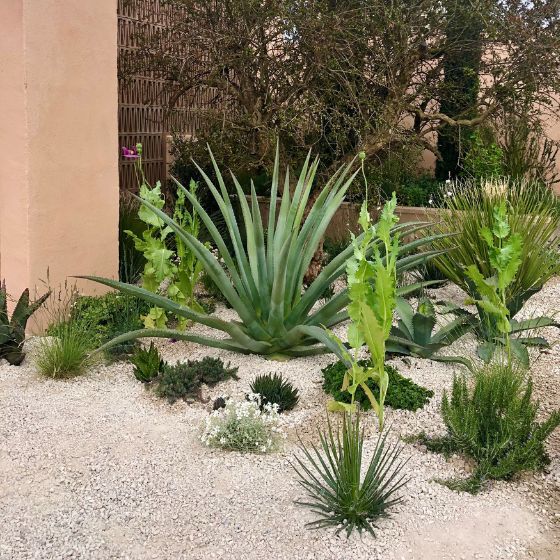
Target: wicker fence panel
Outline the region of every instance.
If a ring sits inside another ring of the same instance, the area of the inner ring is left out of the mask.
[[[168,97],[167,83],[148,74],[144,75],[123,76],[122,63],[124,56],[138,48],[137,40],[139,33],[150,33],[165,25],[173,15],[168,9],[161,6],[159,0],[117,0],[119,67],[119,100],[118,108],[119,146],[133,146],[140,141],[143,146],[143,159],[146,176],[152,184],[159,180],[164,181],[167,173],[168,155],[167,145],[168,134],[172,130],[193,134],[194,120],[190,114],[193,109],[193,100],[180,99],[172,113],[168,111],[165,104]],[[125,160],[120,155],[119,178],[121,192],[137,192],[138,184],[134,169],[134,162]]]

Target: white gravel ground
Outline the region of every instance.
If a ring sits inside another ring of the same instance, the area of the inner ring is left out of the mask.
[[[296,409],[282,418],[289,437],[284,452],[266,456],[245,455],[206,449],[198,440],[199,428],[212,403],[167,403],[157,399],[133,378],[131,365],[123,363],[93,368],[87,375],[68,381],[47,380],[37,376],[31,354],[20,368],[0,363],[0,559],[145,559],[263,559],[337,559],[432,560],[525,558],[560,559],[557,528],[560,520],[560,447],[557,433],[551,444],[552,463],[546,473],[526,476],[512,483],[495,483],[478,496],[456,493],[432,481],[465,473],[469,466],[457,456],[450,461],[407,443],[404,455],[411,457],[407,469],[411,479],[403,491],[405,502],[394,510],[392,518],[380,520],[376,538],[354,534],[349,540],[328,530],[310,531],[303,526],[314,516],[293,502],[303,496],[290,468],[296,429],[305,440],[316,439],[315,428],[324,424],[325,397],[321,388],[321,368],[333,360],[332,355],[275,363],[256,356],[248,357],[179,342],[158,342],[168,361],[214,355],[239,366],[240,381],[221,384],[205,395],[209,399],[224,393],[243,396],[256,373],[280,372],[299,388],[302,400]],[[410,366],[396,360],[399,371],[436,392],[426,408],[416,413],[388,410],[387,418],[394,438],[423,430],[435,434],[444,428],[438,411],[442,390],[450,385],[454,369],[436,362],[412,360]],[[535,361],[533,373],[544,410],[560,405],[560,349],[558,345]],[[559,308],[560,282],[554,281],[534,299],[533,310]],[[366,447],[371,451],[373,436]],[[232,312],[221,309],[223,317]]]

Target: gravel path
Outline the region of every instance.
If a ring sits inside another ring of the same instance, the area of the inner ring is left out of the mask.
[[[195,358],[210,354],[239,365],[240,381],[223,383],[205,396],[209,399],[223,393],[242,396],[256,373],[277,371],[292,380],[301,392],[301,404],[282,420],[290,436],[284,452],[267,456],[244,455],[205,449],[197,439],[199,427],[211,404],[179,402],[172,406],[157,399],[133,378],[130,364],[98,366],[83,377],[67,381],[44,380],[37,375],[30,356],[19,368],[0,363],[0,558],[167,559],[337,559],[432,560],[524,558],[557,559],[560,481],[560,447],[558,433],[551,443],[552,464],[547,474],[528,475],[512,483],[495,483],[478,496],[455,493],[431,480],[464,474],[469,467],[458,456],[448,461],[407,443],[411,481],[403,490],[406,500],[389,519],[380,520],[376,537],[336,537],[332,531],[308,531],[303,525],[314,517],[293,502],[302,495],[289,466],[296,428],[305,439],[315,439],[315,427],[323,425],[325,397],[321,389],[321,370],[333,357],[324,356],[279,363],[186,344],[159,341],[166,359]],[[410,366],[396,360],[399,370],[437,393],[425,409],[416,413],[388,410],[387,421],[394,438],[424,430],[435,434],[444,428],[438,411],[442,390],[451,383],[453,368],[430,361],[411,360]],[[560,405],[560,346],[538,358],[532,372],[545,410]],[[535,298],[535,308],[560,302],[560,282],[553,282]]]

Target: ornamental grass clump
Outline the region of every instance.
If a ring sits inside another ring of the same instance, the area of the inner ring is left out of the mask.
[[[214,410],[206,420],[200,439],[205,445],[231,451],[258,453],[266,453],[275,451],[280,448],[285,435],[278,424],[278,406],[274,404],[266,404],[261,407],[260,396],[252,394],[247,400],[238,402],[231,399],[226,400],[225,407]]]
[[[55,379],[74,377],[82,374],[93,361],[90,355],[91,345],[91,331],[76,322],[71,320],[57,325],[55,336],[44,337],[40,342],[36,353],[35,362],[39,372],[47,377]]]
[[[137,286],[98,277],[87,277],[92,280],[144,299],[151,305],[181,318],[210,328],[213,334],[198,334],[165,328],[152,328],[130,332],[111,341],[109,345],[144,337],[174,338],[247,354],[260,354],[275,358],[304,356],[328,352],[329,347],[315,336],[323,327],[330,328],[348,319],[349,293],[345,289],[320,304],[326,289],[344,273],[347,259],[354,253],[354,246],[349,246],[332,260],[305,290],[304,277],[329,224],[341,204],[356,174],[353,170],[354,162],[342,167],[323,185],[313,204],[311,195],[319,163],[308,156],[296,182],[286,170],[284,185],[280,184],[279,157],[277,153],[272,181],[266,233],[257,196],[253,185],[249,201],[236,177],[232,175],[233,193],[229,190],[211,153],[217,184],[199,168],[208,188],[216,200],[227,231],[223,234],[192,193],[178,184],[179,192],[183,192],[204,225],[219,255],[215,255],[209,246],[147,199],[141,199],[142,206],[175,233],[175,237],[189,249],[238,315],[239,320],[226,321],[197,310],[186,301],[178,301]],[[399,273],[416,267],[438,252],[430,251],[418,254],[417,249],[428,247],[434,237],[423,237],[405,243],[389,259]],[[397,225],[390,223],[392,233],[400,232],[404,240],[428,225],[415,223]],[[373,252],[375,246],[382,259],[385,248],[380,237],[368,244],[368,252]],[[401,295],[417,288],[407,286],[400,289]]]
[[[364,464],[364,433],[361,427],[359,413],[343,413],[342,428],[333,429],[329,419],[327,432],[319,432],[320,446],[301,447],[303,458],[296,455],[293,467],[298,476],[299,482],[308,495],[308,499],[296,502],[309,508],[320,517],[306,526],[316,529],[327,527],[335,527],[337,534],[344,530],[348,537],[355,528],[360,532],[365,530],[375,536],[374,530],[376,520],[382,517],[387,517],[391,508],[403,500],[397,493],[407,482],[407,477],[401,473],[407,461],[400,459],[402,448],[400,444],[387,444],[387,432],[379,436],[364,476],[361,475]]]

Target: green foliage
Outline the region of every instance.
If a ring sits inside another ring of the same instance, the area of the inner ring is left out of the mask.
[[[194,297],[194,289],[202,270],[202,266],[193,252],[165,221],[150,209],[148,205],[142,204],[139,209],[138,216],[146,226],[140,237],[130,230],[125,231],[133,239],[136,250],[142,253],[146,261],[142,275],[142,285],[145,289],[158,294],[163,283],[167,283],[166,294],[175,303],[189,307],[198,312],[204,312]],[[188,211],[186,204],[186,191],[180,189],[177,194],[173,215],[173,222],[182,230],[195,238],[199,235],[200,224],[196,210]],[[165,204],[165,199],[161,191],[161,185],[159,180],[153,188],[148,183],[143,172],[141,157],[136,162],[138,175],[142,180],[140,188],[140,200],[161,211]],[[164,328],[167,324],[167,316],[164,309],[154,306],[144,318],[145,328]],[[196,183],[191,180],[189,194],[196,201]],[[179,330],[185,330],[187,323],[186,318],[179,316]],[[138,153],[141,154],[141,145],[138,145]]]
[[[35,359],[37,368],[43,375],[56,379],[67,378],[80,375],[93,362],[89,354],[91,347],[91,328],[84,329],[82,324],[75,321],[67,321],[57,325],[56,336],[42,338],[40,342]]]
[[[281,412],[293,409],[299,401],[298,390],[289,382],[283,379],[281,375],[277,374],[264,374],[256,377],[251,384],[250,387],[252,393],[260,395],[261,399],[261,408],[267,404],[278,404],[278,412]]]
[[[374,535],[375,521],[381,517],[386,517],[391,507],[402,501],[396,494],[408,481],[401,473],[406,462],[399,459],[403,448],[398,445],[387,445],[387,434],[380,435],[364,477],[362,477],[364,432],[360,427],[359,415],[351,415],[344,412],[342,427],[334,430],[329,419],[327,432],[319,432],[320,448],[313,445],[308,449],[301,443],[302,458],[296,455],[293,467],[301,484],[308,496],[307,500],[296,502],[307,507],[319,516],[318,520],[308,523],[309,528],[335,527],[338,533],[344,529],[348,537],[356,528],[360,533],[364,530]]]
[[[58,336],[60,331],[64,329],[66,320],[74,324],[77,330],[89,333],[89,349],[94,350],[115,337],[123,333],[142,328],[141,316],[148,311],[149,305],[137,297],[117,292],[110,292],[101,296],[78,296],[72,304],[68,318],[56,322],[47,328],[47,335]],[[137,345],[132,341],[126,341],[111,348],[105,353],[109,358],[116,359],[128,355],[135,350]]]
[[[225,402],[225,407],[216,409],[207,419],[200,439],[206,445],[232,451],[256,453],[265,453],[274,451],[280,448],[283,434],[278,425],[278,414],[274,406],[269,404],[262,406],[257,395],[250,395],[250,399],[240,402],[236,402],[230,399]]]
[[[560,210],[554,193],[535,184],[497,181],[483,183],[469,182],[457,183],[449,187],[452,196],[447,197],[447,208],[441,215],[441,233],[458,233],[453,236],[441,237],[434,241],[435,247],[448,251],[433,260],[447,277],[465,291],[477,307],[476,330],[478,336],[488,344],[479,346],[479,355],[486,360],[492,359],[495,345],[507,345],[507,336],[511,337],[511,351],[526,363],[529,357],[524,346],[531,344],[547,344],[537,337],[526,337],[521,334],[539,327],[556,325],[552,319],[545,316],[517,322],[514,318],[529,298],[540,290],[547,281],[560,271],[560,257],[557,230],[560,226]],[[466,311],[450,305],[449,310],[456,314],[469,315]]]
[[[473,478],[481,480],[490,479],[509,479],[519,472],[529,470],[539,470],[549,462],[545,449],[545,441],[560,424],[560,410],[553,412],[546,421],[539,424],[536,420],[539,408],[538,402],[532,402],[532,381],[526,379],[525,372],[505,362],[492,364],[476,372],[474,388],[470,388],[465,377],[455,377],[450,399],[445,393],[442,403],[442,413],[448,432],[448,447],[464,453],[476,461],[477,465]]]
[[[29,289],[25,289],[21,295],[13,311],[11,318],[8,317],[8,312],[7,308],[8,298],[5,281],[0,284],[0,359],[5,359],[12,365],[20,365],[24,358],[23,347],[27,322],[36,310],[40,308],[50,295],[50,291],[42,296],[34,302],[30,302]]]
[[[136,379],[144,383],[148,383],[155,379],[162,371],[164,367],[164,362],[160,355],[158,350],[152,341],[148,349],[142,348],[137,349],[135,353],[131,356],[130,362],[135,366],[133,372]]]
[[[399,319],[397,325],[391,326],[391,336],[387,344],[387,351],[394,353],[445,362],[452,362],[461,363],[470,368],[472,365],[469,360],[458,356],[447,356],[436,354],[443,348],[451,344],[473,329],[472,321],[469,316],[461,315],[448,323],[437,332],[433,332],[437,322],[437,316],[434,304],[427,298],[423,297],[418,300],[416,313],[411,304],[403,298],[397,298],[396,309]]]
[[[236,373],[238,368],[231,368],[218,358],[206,357],[201,360],[189,360],[185,362],[178,362],[173,365],[165,363],[157,384],[156,391],[159,397],[166,398],[171,404],[180,399],[195,398],[200,394],[200,388],[203,383],[209,386],[213,386],[222,381],[233,378],[238,379]]]
[[[468,149],[463,162],[463,170],[467,175],[476,179],[488,179],[498,177],[504,175],[504,168],[503,164],[504,156],[503,151],[496,141],[492,138],[485,140],[479,131],[472,133],[468,145]]]
[[[157,385],[155,390],[157,395],[168,400],[171,405],[178,400],[198,397],[200,390],[200,381],[195,370],[190,366],[188,362],[178,362],[175,364],[164,364],[163,370],[159,376]]]
[[[346,365],[348,369],[343,382],[342,389],[348,391],[351,396],[350,404],[337,401],[328,404],[330,410],[352,411],[355,407],[355,394],[358,388],[362,389],[368,397],[374,410],[378,417],[381,430],[383,426],[384,416],[384,405],[389,379],[385,366],[386,341],[390,333],[396,300],[397,257],[399,249],[399,236],[392,234],[393,227],[398,220],[394,213],[396,206],[395,194],[390,201],[386,203],[377,226],[371,225],[371,218],[367,210],[367,199],[362,206],[359,222],[364,234],[358,239],[353,238],[354,256],[347,261],[347,275],[349,299],[348,312],[351,321],[348,330],[348,343],[354,350],[353,357],[346,349],[342,341],[329,331],[328,336],[332,344],[333,350]],[[357,359],[357,352],[365,343],[368,347],[371,357],[371,363],[365,368],[360,365]],[[378,398],[371,392],[367,384],[370,378],[379,386]],[[369,261],[368,256],[373,248],[373,259]],[[379,240],[383,251],[383,257],[378,244],[375,240]]]
[[[138,217],[138,202],[129,196],[121,196],[119,206],[119,280],[129,283],[136,283],[140,280],[142,271],[146,263],[142,253],[138,251],[135,247],[133,238],[125,231],[133,231],[136,236],[141,237],[147,225]]]
[[[315,306],[327,287],[343,274],[347,260],[355,248],[349,247],[322,270],[319,275],[306,290],[302,290],[304,276],[327,227],[355,176],[351,171],[354,164],[350,163],[336,172],[323,188],[312,206],[308,203],[319,160],[312,161],[309,154],[294,188],[290,189],[291,179],[287,171],[282,197],[278,197],[280,170],[277,155],[272,185],[266,237],[256,194],[252,188],[249,204],[237,179],[232,177],[241,209],[243,232],[236,217],[228,191],[219,169],[214,161],[218,186],[205,174],[205,180],[220,208],[234,251],[232,255],[214,222],[190,192],[180,187],[199,215],[219,252],[219,259],[209,248],[148,200],[143,200],[143,206],[175,232],[176,236],[196,255],[210,277],[236,312],[240,320],[230,322],[206,315],[143,288],[97,277],[87,278],[144,299],[154,306],[223,333],[228,337],[199,335],[168,329],[147,329],[129,333],[113,340],[110,345],[143,337],[165,337],[187,340],[228,350],[272,356],[298,356],[324,353],[333,346],[321,326],[329,328],[349,318],[345,309],[349,300],[348,290],[343,290],[321,306]],[[420,238],[405,244],[398,255],[391,253],[390,267],[402,271],[411,269],[427,257],[409,253],[430,243],[431,238]],[[377,252],[381,264],[385,250],[384,237],[398,233],[410,234],[424,228],[427,224],[406,224],[394,227],[387,222],[379,230],[391,229],[375,239],[368,239],[367,250]],[[362,244],[363,235],[356,240],[357,245]]]
[[[384,403],[392,408],[414,411],[424,407],[433,395],[432,391],[416,384],[411,380],[403,376],[393,366],[386,364],[385,367],[390,381]],[[323,388],[325,392],[333,397],[337,402],[350,403],[352,398],[349,392],[342,389],[347,367],[342,361],[337,361],[322,369],[323,377]],[[354,395],[354,401],[360,405],[360,409],[366,411],[371,409],[371,402],[362,388],[358,387]],[[371,377],[365,382],[377,400],[379,397],[379,387]],[[367,360],[359,360],[358,365],[366,370],[372,364]]]

